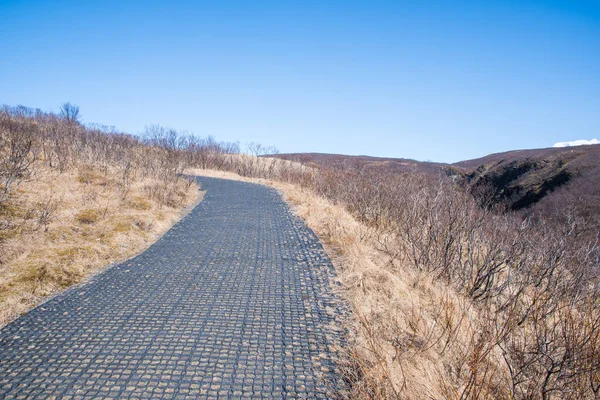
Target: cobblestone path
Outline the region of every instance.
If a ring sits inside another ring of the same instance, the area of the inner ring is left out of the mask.
[[[207,193],[203,201],[148,250],[134,258],[110,268],[84,285],[73,288],[43,304],[0,330],[0,398],[293,398],[334,398],[341,387],[331,347],[340,338],[337,303],[329,285],[334,272],[315,235],[293,215],[274,190],[254,184],[207,178],[198,178]]]

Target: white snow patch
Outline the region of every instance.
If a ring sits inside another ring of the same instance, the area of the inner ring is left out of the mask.
[[[578,140],[566,142],[561,142],[555,143],[552,147],[556,148],[565,147],[588,145],[600,144],[600,142],[598,139],[594,138],[595,139],[587,140]]]

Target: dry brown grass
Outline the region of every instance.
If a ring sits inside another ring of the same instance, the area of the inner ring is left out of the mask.
[[[45,297],[59,292],[72,285],[83,281],[112,263],[128,258],[142,251],[155,241],[179,219],[185,208],[200,200],[201,194],[196,185],[187,185],[184,180],[175,180],[169,190],[173,195],[166,204],[148,195],[148,188],[160,187],[165,184],[151,178],[137,177],[124,194],[118,176],[111,176],[110,169],[104,173],[87,166],[71,169],[64,172],[38,166],[33,179],[22,183],[3,208],[4,217],[12,221],[12,227],[2,230],[5,236],[0,243],[2,253],[0,263],[0,327],[40,303]]]
[[[354,313],[352,346],[348,349],[353,365],[349,366],[348,374],[360,374],[349,378],[356,381],[361,380],[362,387],[354,387],[354,397],[429,399],[434,398],[448,398],[445,387],[454,387],[456,378],[452,373],[453,349],[444,348],[450,335],[468,337],[467,332],[470,328],[464,317],[472,314],[468,303],[449,288],[408,268],[392,263],[389,257],[377,249],[371,229],[358,222],[342,207],[291,185],[275,185],[295,207],[296,211],[317,234],[322,240],[335,265],[344,289],[343,296],[352,305]],[[445,326],[440,325],[441,320],[446,322]]]

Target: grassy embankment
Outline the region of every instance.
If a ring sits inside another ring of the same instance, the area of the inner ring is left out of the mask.
[[[171,226],[186,208],[200,199],[200,193],[196,184],[177,177],[177,171],[165,150],[146,144],[130,136],[86,128],[80,124],[51,114],[38,113],[25,109],[4,109],[0,116],[0,153],[2,166],[0,188],[3,195],[0,204],[0,327],[40,303],[46,297],[85,280],[111,263],[131,257],[146,248]]]
[[[570,399],[595,398],[600,387],[600,303],[598,277],[598,246],[572,234],[573,230],[542,219],[522,221],[518,215],[481,209],[473,198],[448,182],[421,175],[372,175],[364,171],[337,171],[304,166],[265,158],[250,160],[242,158],[217,171],[195,170],[196,174],[246,180],[275,187],[319,236],[333,261],[342,285],[341,296],[352,306],[353,314],[348,321],[350,345],[346,350],[346,372],[352,387],[351,398],[470,399]]]

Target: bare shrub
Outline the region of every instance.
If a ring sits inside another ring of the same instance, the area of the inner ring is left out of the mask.
[[[30,177],[32,172],[32,166],[38,158],[37,135],[38,131],[38,127],[36,123],[30,119],[16,118],[11,118],[6,107],[0,114],[0,207],[2,207],[4,201],[14,187],[18,185],[21,181]]]

